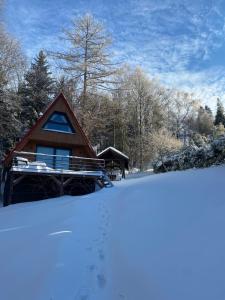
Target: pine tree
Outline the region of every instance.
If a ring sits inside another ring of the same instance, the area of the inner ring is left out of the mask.
[[[21,98],[23,112],[21,116],[22,122],[28,126],[31,126],[36,120],[40,114],[46,106],[50,101],[54,91],[54,82],[51,76],[51,72],[49,70],[49,66],[47,61],[46,56],[43,51],[40,51],[38,55],[34,60],[30,68],[27,72],[24,77],[24,82],[19,86],[19,90],[18,92]]]
[[[225,121],[224,108],[222,103],[219,98],[218,100],[217,98],[217,110],[214,123],[216,125],[222,124],[225,125]]]

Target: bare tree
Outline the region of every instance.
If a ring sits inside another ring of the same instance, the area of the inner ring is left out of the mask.
[[[1,18],[2,14],[1,14],[3,6],[3,1],[0,0],[0,115],[0,161],[5,149],[11,147],[19,133],[21,124],[19,120],[20,108],[20,102],[17,93],[18,84],[20,80],[23,75],[24,65],[25,60],[20,48],[19,43],[12,37],[7,33],[5,29]]]
[[[13,88],[11,87],[17,88],[18,82],[22,77],[23,75],[25,64],[25,59],[20,47],[19,42],[10,35],[9,35],[5,29],[3,21],[3,11],[5,2],[4,0],[0,0],[0,89],[2,90],[3,86]]]
[[[181,148],[183,146],[182,145],[181,141],[174,137],[171,132],[170,132],[165,129],[161,129],[158,131],[156,131],[152,133],[151,137],[154,150],[155,154],[162,158],[164,156]]]
[[[80,81],[81,95],[81,107],[84,112],[88,94],[93,88],[107,89],[106,83],[110,83],[109,77],[116,72],[115,71],[111,59],[112,55],[109,51],[109,48],[111,41],[102,24],[96,20],[93,16],[87,14],[82,17],[74,20],[72,30],[65,30],[63,38],[64,41],[69,42],[70,48],[64,51],[54,52],[49,52],[58,62],[61,69],[74,79]]]
[[[138,141],[137,148],[138,155],[137,159],[140,170],[143,170],[144,166],[148,159],[149,155],[146,155],[146,152],[150,153],[150,144],[148,140],[149,134],[150,133],[161,128],[165,126],[165,116],[164,110],[165,110],[167,94],[166,94],[164,89],[155,81],[150,79],[140,68],[136,68],[131,74],[128,80],[129,96],[127,96],[131,99],[127,101],[131,103],[129,103],[128,108],[133,116],[131,121],[134,125],[134,134],[136,142]],[[131,111],[133,108],[133,112]]]
[[[200,101],[195,99],[194,99],[193,95],[186,92],[176,91],[174,91],[172,99],[172,105],[171,122],[173,128],[172,130],[177,137],[181,137],[186,131],[188,127],[188,123],[191,117],[195,118],[195,115],[197,115],[198,109],[200,105]]]
[[[21,79],[25,68],[25,59],[21,51],[19,43],[6,32],[2,24],[0,26],[0,87],[2,90],[3,86],[8,86],[16,88],[18,83]]]
[[[148,101],[147,99],[149,95],[149,81],[147,77],[143,72],[141,69],[137,68],[133,74],[132,75],[131,81],[132,85],[131,94],[135,102],[135,108],[137,113],[138,127],[139,150],[139,164],[140,170],[143,170],[143,143],[144,127],[143,129],[144,121],[144,113],[146,102]]]

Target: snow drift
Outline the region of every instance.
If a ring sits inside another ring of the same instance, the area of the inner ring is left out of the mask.
[[[78,300],[114,300],[119,299],[140,300],[200,300],[225,299],[225,243],[224,239],[225,217],[225,202],[224,191],[225,167],[221,166],[202,170],[193,170],[154,175],[141,178],[127,180],[117,183],[114,188],[102,190],[93,194],[77,197],[66,196],[33,203],[19,204],[0,209],[0,254],[1,258],[0,279],[0,298],[6,300]]]

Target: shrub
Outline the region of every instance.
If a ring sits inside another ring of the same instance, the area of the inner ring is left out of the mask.
[[[225,136],[200,147],[193,145],[187,147],[178,152],[159,158],[153,164],[154,172],[158,173],[160,172],[164,172],[178,170],[183,170],[191,168],[201,168],[224,163],[225,161]]]

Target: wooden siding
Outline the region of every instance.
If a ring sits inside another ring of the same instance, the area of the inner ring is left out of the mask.
[[[70,112],[64,104],[63,106],[63,102],[59,101],[55,103],[55,105],[51,107],[47,114],[44,115],[41,121],[38,125],[33,131],[32,134],[32,140],[40,142],[41,141],[49,143],[50,142],[67,145],[86,145],[87,143],[84,139],[80,131],[80,130],[75,122],[73,122],[73,117],[71,111]],[[53,112],[57,111],[65,113],[68,117],[71,122],[72,125],[75,130],[75,133],[68,133],[56,132],[42,129],[43,126],[47,121]]]
[[[6,158],[4,162],[5,166],[10,165],[14,151],[36,152],[37,145],[64,148],[71,149],[72,156],[80,156],[87,157],[96,158],[96,155],[88,139],[84,133],[77,119],[68,102],[61,93],[49,106],[45,112],[25,135]],[[42,128],[52,114],[57,111],[60,112],[65,113],[69,119],[76,133],[68,133],[46,130]]]
[[[21,150],[21,151],[30,152],[36,152],[36,149],[37,145],[41,146],[61,148],[67,148],[71,150],[71,155],[73,156],[77,156],[90,157],[89,148],[88,149],[87,145],[76,145],[68,143],[63,142],[65,141],[59,142],[50,141],[36,140],[30,140]]]

